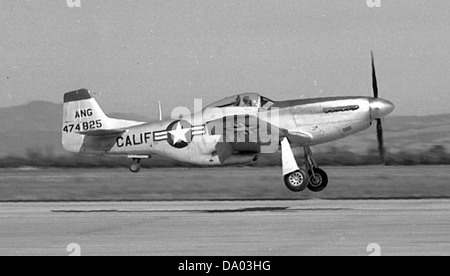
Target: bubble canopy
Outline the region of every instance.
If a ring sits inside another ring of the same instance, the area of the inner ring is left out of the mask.
[[[212,103],[205,108],[210,108],[217,107],[215,108],[236,107],[253,107],[264,108],[269,109],[274,103],[273,101],[265,97],[264,97],[257,93],[243,93],[237,95],[225,98],[219,101]]]

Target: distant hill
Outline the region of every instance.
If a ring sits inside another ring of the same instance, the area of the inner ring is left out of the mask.
[[[385,141],[387,150],[395,153],[403,150],[408,151],[423,150],[432,146],[441,145],[445,148],[450,149],[450,114],[442,114],[444,115],[422,116],[411,116],[387,117],[383,122]],[[327,144],[325,147],[337,147],[352,151],[360,151],[378,147],[377,146],[375,125],[371,129],[353,136]]]
[[[62,105],[43,101],[35,101],[24,105],[5,108],[0,109],[0,156],[12,155],[17,156],[24,156],[30,151],[35,152],[59,154],[64,152],[61,145]],[[403,150],[411,150],[424,149],[434,145],[441,145],[447,148],[450,146],[450,114],[420,117],[411,116],[395,117],[388,117],[384,122],[386,146],[389,151],[396,152]],[[324,145],[315,147],[316,152],[326,152],[334,148],[355,152],[366,152],[377,147],[375,127],[357,135]],[[149,121],[149,119],[132,113],[126,114],[108,114],[112,117],[143,121]]]
[[[30,152],[52,153],[55,154],[64,153],[61,143],[61,133],[63,105],[44,101],[33,101],[28,104],[0,109],[0,156],[10,155],[17,156],[23,156]],[[139,115],[128,113],[113,113],[107,115],[114,118],[119,118],[142,121],[148,121],[148,119]]]

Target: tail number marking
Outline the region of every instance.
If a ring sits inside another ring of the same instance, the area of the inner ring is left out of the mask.
[[[69,124],[64,126],[63,128],[63,132],[68,133],[70,133],[76,131],[78,132],[83,131],[87,131],[91,130],[100,129],[103,125],[100,119],[99,120],[82,122],[78,124]]]
[[[92,109],[85,109],[83,110],[79,110],[75,112],[75,119],[80,118],[84,118],[93,116],[93,112]]]

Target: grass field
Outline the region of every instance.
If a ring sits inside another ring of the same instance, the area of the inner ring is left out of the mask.
[[[450,166],[382,167],[378,165],[368,167],[324,167],[329,174],[330,184],[326,190],[318,194],[307,191],[300,193],[293,193],[285,188],[279,168],[243,168],[147,169],[138,174],[131,174],[126,168],[114,169],[36,169],[32,168],[10,169],[0,169],[0,201],[89,201],[132,200],[140,201],[155,200],[219,200],[258,199],[304,199],[313,198],[336,199],[393,198],[450,198]]]

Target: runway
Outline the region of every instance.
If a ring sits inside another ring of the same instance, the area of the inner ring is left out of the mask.
[[[30,203],[0,203],[0,255],[69,255],[67,248],[69,244],[79,244],[81,256],[96,255],[225,255],[349,255],[368,256],[367,246],[374,243],[379,245],[381,255],[450,255],[450,200],[315,200],[289,201],[242,201],[126,202]]]

